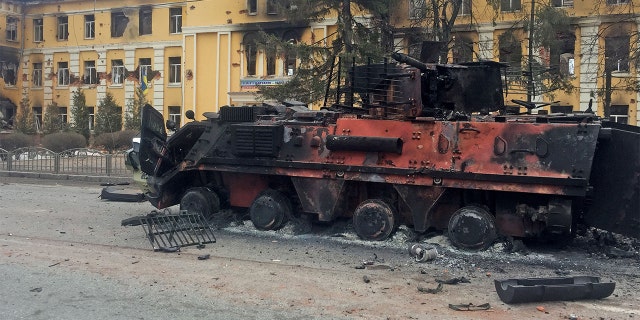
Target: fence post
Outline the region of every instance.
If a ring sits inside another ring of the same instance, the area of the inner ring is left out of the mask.
[[[60,172],[61,154],[62,153],[56,153],[54,159],[54,173],[57,174]]]
[[[14,155],[12,151],[10,151],[8,152],[7,165],[7,169],[8,171],[12,171],[12,164]]]
[[[109,176],[111,175],[112,169],[112,154],[107,154],[106,157],[106,175]]]

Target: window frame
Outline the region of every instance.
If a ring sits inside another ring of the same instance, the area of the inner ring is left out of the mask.
[[[142,82],[142,78],[145,73],[144,72],[146,69],[147,81],[150,81],[148,77],[151,70],[152,72],[152,60],[151,58],[139,58],[138,61],[138,79]],[[148,59],[149,63],[147,64],[145,63],[147,59]]]
[[[610,121],[623,124],[628,124],[629,120],[629,106],[627,105],[611,105],[609,108],[609,121]],[[622,120],[624,121],[619,121]]]
[[[182,60],[180,56],[176,56],[178,57],[168,57],[169,74],[168,79],[168,84],[171,85],[178,85],[182,83],[182,76],[181,72]]]
[[[70,79],[69,78],[70,75],[69,70],[69,62],[58,62],[58,70],[56,74],[57,74],[58,80],[57,82],[58,86],[69,86]]]
[[[68,108],[66,107],[58,107],[58,114],[62,123],[64,124],[68,123]]]
[[[266,0],[266,11],[267,15],[277,15],[278,13],[277,0]]]
[[[472,0],[461,0],[461,6],[459,12],[459,16],[468,16],[472,14]]]
[[[111,85],[121,86],[124,84],[125,76],[125,67],[122,59],[112,59],[111,62]]]
[[[171,7],[173,8],[169,8],[169,33],[172,34],[178,34],[182,33],[182,7]],[[179,11],[179,14],[176,13]]]
[[[153,17],[153,11],[151,7],[149,6],[142,6],[139,10],[139,35],[151,35],[152,33]],[[148,19],[148,22],[145,20]],[[147,33],[147,29],[148,27],[148,31]]]
[[[181,123],[181,117],[182,111],[180,106],[168,106],[168,120],[172,120],[173,121],[179,126]],[[175,111],[177,107],[177,114]]]
[[[69,35],[68,16],[60,16],[58,17],[57,18],[57,40],[60,41],[67,41]]]
[[[522,9],[522,0],[501,0],[500,3],[500,12],[514,12],[521,11]],[[505,8],[504,3],[508,2],[508,8]]]
[[[43,63],[39,62],[41,63],[33,63],[32,66],[33,69],[32,74],[32,87],[37,88],[42,88],[43,84]],[[36,67],[39,66],[39,68]]]
[[[18,18],[11,16],[7,16],[6,19],[6,40],[12,42],[13,42],[17,41],[18,25]]]
[[[89,117],[88,118],[89,124],[88,122],[89,130],[92,131],[93,131],[95,126],[95,107],[93,106],[86,106],[88,113]]]
[[[34,32],[33,37],[33,42],[43,42],[44,40],[44,27],[43,18],[34,18],[33,21],[33,26]]]
[[[127,25],[129,21],[129,18],[125,15],[124,11],[112,11],[111,14],[111,37],[114,38],[119,38],[123,37]],[[122,24],[125,19],[127,23],[124,23],[124,28],[122,28]]]
[[[87,14],[89,15],[84,15],[84,39],[95,39],[95,15],[93,14]]]
[[[552,0],[551,3],[552,7],[559,8],[570,8],[574,7],[574,0]]]
[[[258,11],[258,1],[256,0],[247,0],[247,14],[250,15],[257,15]]]
[[[84,61],[84,70],[85,74],[83,76],[83,83],[86,84],[98,84],[99,80],[97,74],[97,72],[95,60],[88,60]],[[90,64],[91,63],[94,65],[90,66]],[[87,78],[88,76],[88,80],[86,80]]]
[[[605,37],[605,72],[607,71],[625,73],[630,72],[631,68],[631,50],[631,37],[628,35],[616,35]],[[616,60],[615,64],[610,61],[611,57]],[[610,52],[612,48],[618,48],[614,52]],[[611,67],[615,65],[615,69]]]

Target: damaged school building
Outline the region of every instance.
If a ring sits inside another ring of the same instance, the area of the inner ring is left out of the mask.
[[[185,1],[161,0],[117,1],[113,0],[89,1],[68,0],[0,1],[0,33],[5,39],[0,42],[0,110],[7,120],[14,116],[21,101],[27,101],[39,122],[48,106],[58,107],[64,122],[71,122],[72,93],[80,89],[85,93],[90,114],[95,114],[96,107],[109,91],[120,106],[125,106],[135,98],[136,88],[145,87],[145,98],[168,119],[184,124],[183,112],[193,110],[199,119],[204,112],[217,111],[224,105],[248,105],[262,103],[256,93],[261,85],[276,85],[286,82],[296,71],[300,61],[295,55],[269,53],[257,45],[258,33],[264,31],[293,43],[330,43],[338,27],[337,15],[329,15],[320,22],[299,26],[288,25],[282,13],[276,10],[276,0],[252,0],[230,1],[213,0]],[[570,18],[571,27],[555,35],[558,45],[551,47],[529,48],[525,19],[534,2],[510,0],[490,4],[484,0],[462,0],[449,46],[449,62],[489,60],[508,62],[516,72],[521,72],[528,53],[535,52],[540,65],[557,68],[557,77],[565,77],[576,89],[568,93],[559,90],[550,95],[536,95],[533,100],[551,103],[537,112],[550,113],[588,110],[591,99],[595,113],[619,122],[640,125],[638,114],[639,91],[617,89],[622,82],[637,78],[638,31],[640,27],[639,4],[625,0],[589,0],[582,2],[567,0],[544,1],[536,5],[565,11]],[[431,25],[425,18],[431,3],[424,0],[398,0],[391,13],[395,51],[411,54],[416,42],[415,31]],[[513,90],[505,100],[526,99],[526,94]],[[370,16],[364,12],[355,17],[358,22],[366,23]]]

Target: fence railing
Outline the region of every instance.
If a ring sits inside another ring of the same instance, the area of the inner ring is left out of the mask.
[[[125,166],[125,153],[121,152],[109,154],[96,150],[83,148],[66,150],[58,153],[52,151],[48,149],[37,147],[26,147],[8,151],[0,148],[0,171],[8,171],[31,172],[62,174],[100,176],[131,176],[132,172]]]

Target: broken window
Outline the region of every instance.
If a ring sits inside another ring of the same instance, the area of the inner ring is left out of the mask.
[[[516,78],[520,77],[521,73],[522,55],[521,42],[510,32],[506,32],[499,36],[499,61],[504,62],[508,64],[507,75],[510,78]]]
[[[461,5],[459,12],[459,15],[469,15],[471,14],[472,4],[472,0],[462,0]]]
[[[92,14],[88,15],[84,15],[84,35],[85,39],[94,39],[95,37],[95,16]]]
[[[273,15],[278,14],[277,5],[277,0],[267,0],[267,14]]]
[[[556,35],[556,39],[550,44],[549,53],[549,61],[548,65],[552,73],[560,74],[564,76],[574,75],[573,65],[574,66],[573,56],[575,49],[575,44],[576,38],[573,32],[558,32]]]
[[[610,121],[625,124],[629,123],[628,122],[628,112],[629,108],[628,105],[611,105],[610,111],[610,115],[609,119]]]
[[[178,7],[179,8],[170,8],[169,20],[170,28],[170,32],[171,34],[180,33],[182,32],[182,8]]]
[[[424,19],[426,16],[426,1],[424,0],[410,0],[409,5],[409,18],[412,19]]]
[[[36,130],[39,132],[40,132],[41,127],[43,119],[42,116],[42,107],[38,107],[34,106],[33,108],[32,106],[32,112],[34,116]]]
[[[123,60],[119,59],[114,59],[111,64],[112,66],[112,84],[116,85],[123,84],[125,76],[125,70],[123,62]]]
[[[521,0],[501,0],[501,4],[500,9],[503,12],[508,12],[517,11],[521,10]]]
[[[139,61],[139,70],[138,79],[141,80],[146,76],[148,81],[149,79],[150,73],[152,69],[151,68],[151,58],[140,58]]]
[[[606,37],[605,40],[605,71],[624,72],[628,72],[629,70],[630,42],[630,38],[627,34],[622,36]]]
[[[257,37],[255,33],[250,33],[245,36],[243,40],[243,44],[246,61],[246,67],[247,65],[246,71],[248,76],[252,76],[256,75],[257,67]]]
[[[85,61],[84,64],[84,70],[83,83],[86,84],[97,84],[98,82],[97,72],[95,64],[95,61]]]
[[[43,37],[43,19],[41,18],[36,18],[38,19],[33,19],[34,37],[33,41],[36,42],[41,42],[44,40]]]
[[[169,116],[169,120],[174,121],[176,125],[180,125],[181,117],[181,107],[179,106],[169,106],[168,108]]]
[[[181,57],[169,57],[169,84],[177,84],[181,83]]]
[[[148,35],[152,34],[152,11],[151,7],[145,6],[140,8],[139,13],[139,35]]]
[[[16,85],[17,77],[16,79],[17,71],[17,66],[15,63],[9,62],[2,62],[2,77],[6,86],[12,86]]]
[[[18,19],[14,17],[6,17],[6,39],[9,41],[16,41],[17,39],[17,25]]]
[[[247,0],[247,11],[249,15],[256,15],[257,13],[257,0]]]
[[[118,11],[116,12],[112,12],[111,15],[111,37],[122,37],[129,21],[129,19],[125,14],[123,11]]]
[[[63,40],[68,40],[68,17],[66,16],[62,16],[57,18],[57,39],[62,41]]]
[[[293,76],[296,70],[297,66],[297,54],[291,50],[285,51],[284,59],[285,75],[288,76]],[[299,37],[296,32],[292,31],[288,31],[283,34],[283,40],[290,44],[297,44]]]
[[[69,84],[69,71],[68,62],[58,62],[58,73],[57,71],[58,82],[57,82],[59,86],[68,86]]]
[[[453,59],[453,63],[458,63],[469,62],[473,61],[473,42],[470,38],[460,35],[456,35],[454,38],[452,51]]]
[[[43,73],[42,67],[42,63],[33,63],[33,67],[32,82],[33,87],[42,87]]]
[[[66,124],[68,121],[68,108],[66,107],[59,107],[59,114],[61,122],[61,123]]]

